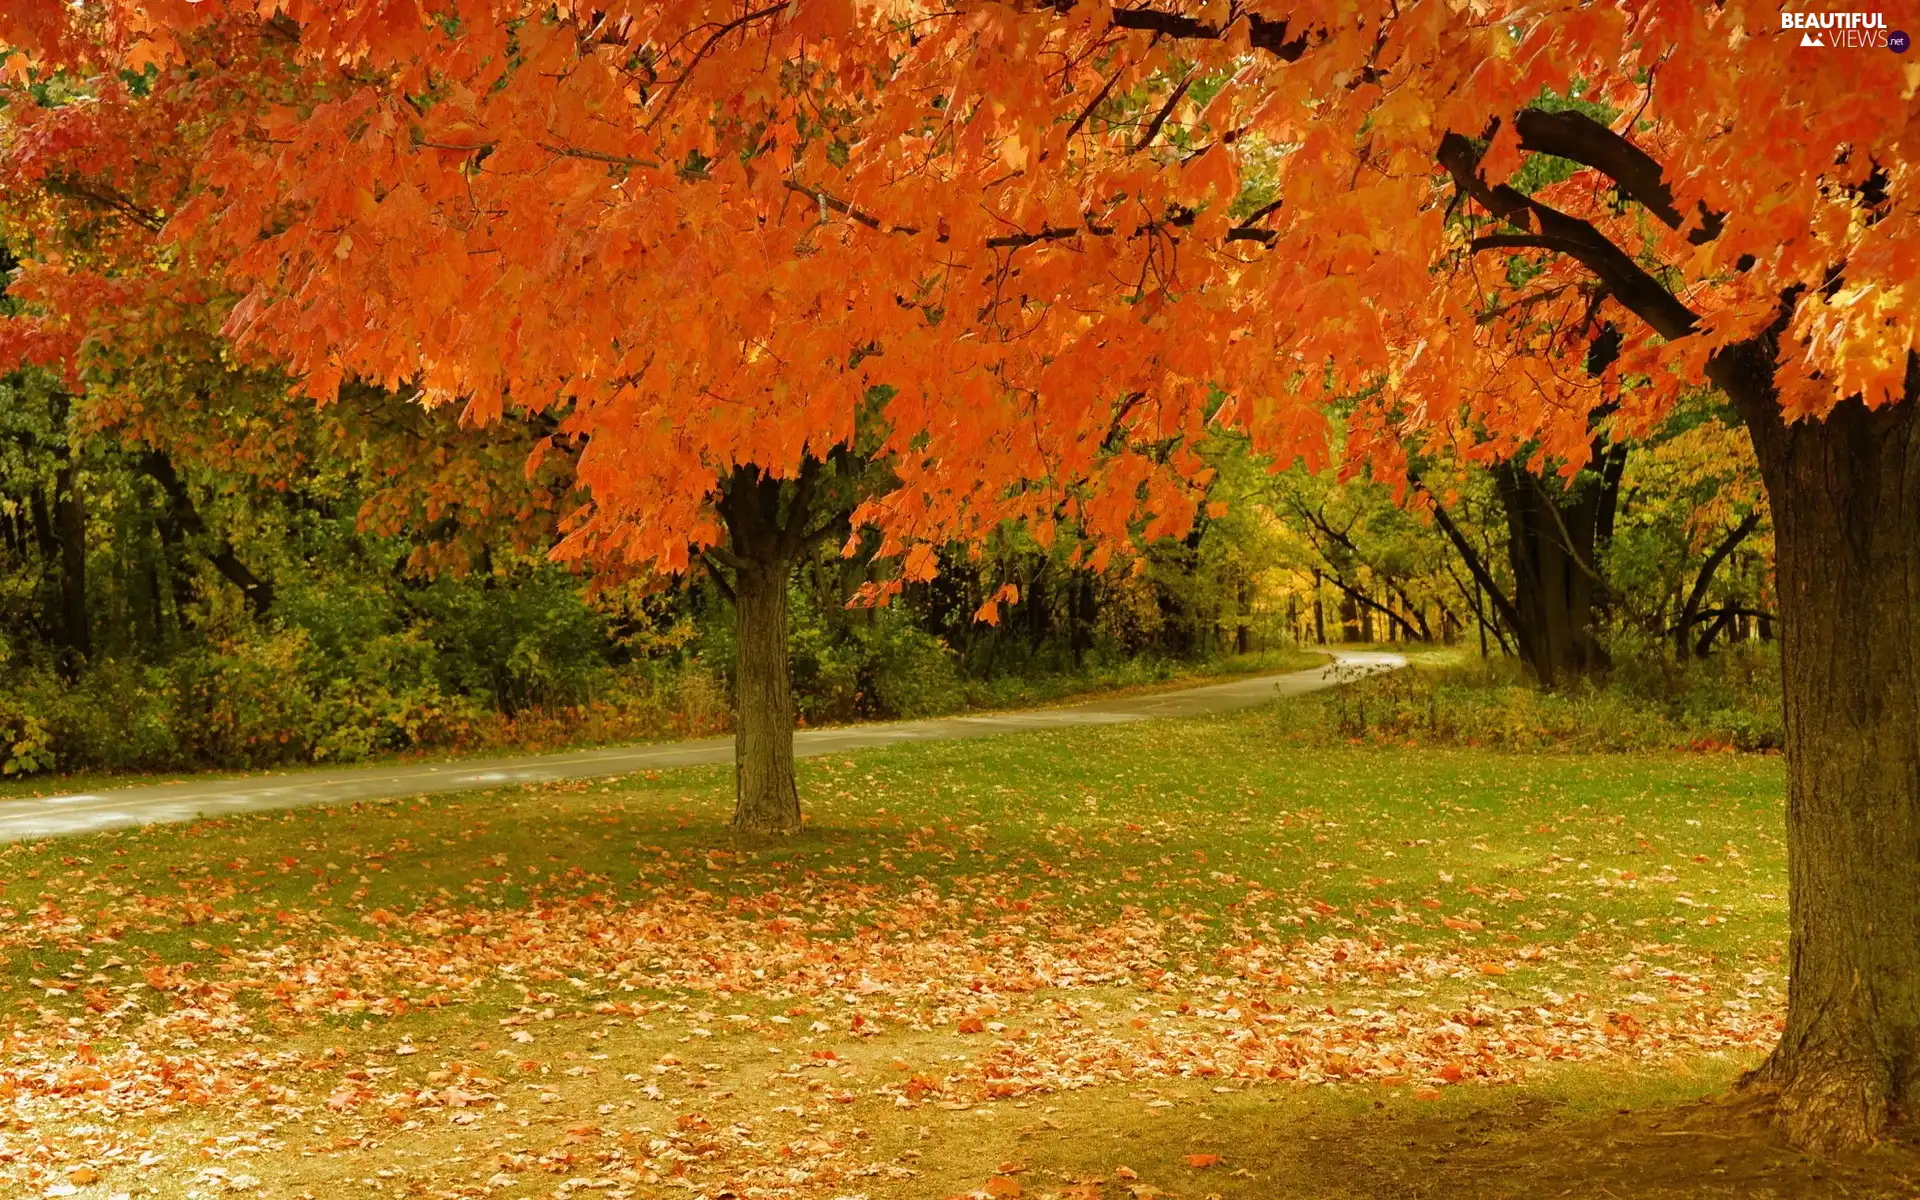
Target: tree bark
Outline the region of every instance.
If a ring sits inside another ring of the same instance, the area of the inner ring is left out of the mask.
[[[70,674],[92,655],[90,618],[87,603],[86,570],[86,512],[76,467],[69,462],[56,472],[54,484],[54,531],[60,547],[59,587],[64,667]]]
[[[1796,1144],[1826,1147],[1859,1144],[1920,1113],[1920,425],[1913,400],[1872,413],[1856,400],[1845,401],[1824,421],[1782,422],[1769,388],[1741,403],[1767,486],[1775,527],[1788,782],[1790,985],[1786,1031],[1755,1080],[1779,1088],[1783,1122]]]
[[[1514,630],[1522,659],[1543,686],[1552,687],[1579,676],[1606,669],[1611,662],[1595,633],[1596,606],[1601,597],[1597,581],[1597,547],[1602,538],[1603,518],[1611,512],[1618,477],[1603,478],[1595,485],[1568,490],[1538,476],[1519,463],[1505,462],[1492,471],[1508,522],[1508,553],[1515,580],[1513,608]]]
[[[710,565],[729,569],[731,582],[716,569],[712,573],[733,604],[736,616],[735,727],[736,797],[732,829],[745,834],[794,834],[802,828],[802,817],[794,771],[793,736],[795,712],[792,694],[788,634],[788,581],[793,568],[811,546],[838,527],[832,518],[810,533],[807,529],[822,463],[808,457],[797,479],[789,487],[749,466],[736,467],[725,482],[718,507],[728,533],[727,545],[707,551]]]
[[[793,737],[795,710],[792,696],[788,642],[788,597],[786,564],[775,561],[737,571],[734,584],[737,621],[736,718],[736,807],[732,823],[736,831],[759,834],[787,834],[799,831],[802,820],[794,770]]]

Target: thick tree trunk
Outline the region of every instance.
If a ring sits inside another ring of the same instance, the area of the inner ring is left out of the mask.
[[[1769,394],[1742,402],[1769,494],[1775,527],[1785,719],[1791,973],[1786,1031],[1755,1079],[1780,1089],[1782,1119],[1796,1144],[1825,1147],[1860,1144],[1896,1123],[1920,1118],[1920,418],[1912,401],[1873,413],[1849,400],[1826,419],[1783,424]]]
[[[736,806],[732,826],[739,832],[785,834],[801,829],[801,813],[794,771],[793,738],[795,712],[791,688],[788,636],[787,563],[777,561],[737,570],[734,583],[737,620],[736,719]]]
[[[808,531],[822,464],[806,458],[797,481],[787,486],[749,466],[737,467],[726,480],[718,507],[728,532],[727,545],[708,550],[708,562],[731,570],[731,582],[717,571],[712,574],[732,601],[736,612],[737,663],[735,675],[736,805],[732,826],[738,832],[752,834],[792,834],[800,831],[802,819],[794,771],[793,738],[795,711],[792,697],[788,637],[788,583],[793,567],[810,547],[839,526],[832,520]]]

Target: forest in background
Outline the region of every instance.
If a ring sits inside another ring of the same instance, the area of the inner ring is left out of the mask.
[[[36,371],[0,380],[0,769],[9,774],[336,763],[413,752],[515,749],[718,732],[729,728],[735,621],[729,591],[713,569],[678,580],[590,572],[548,558],[574,503],[569,461],[539,422],[475,425],[378,388],[355,387],[318,409],[278,379],[233,368],[211,350],[195,359],[100,374],[78,391]],[[1780,740],[1771,642],[1770,534],[1745,435],[1705,402],[1681,409],[1645,444],[1598,446],[1593,466],[1570,479],[1535,474],[1523,463],[1427,463],[1414,498],[1363,479],[1271,467],[1230,434],[1211,440],[1211,502],[1187,536],[1153,541],[1138,563],[1093,569],[1071,536],[1045,547],[1011,530],[976,559],[951,546],[932,581],[908,583],[890,605],[863,604],[861,588],[898,567],[832,540],[812,547],[790,578],[791,646],[797,713],[809,725],[1013,706],[1198,673],[1301,665],[1300,648],[1355,643],[1451,644],[1495,666],[1474,676],[1517,697],[1550,683],[1548,696],[1626,688],[1631,716],[1649,705],[1687,708],[1685,740],[1768,748]],[[1714,650],[1751,642],[1730,685]]]

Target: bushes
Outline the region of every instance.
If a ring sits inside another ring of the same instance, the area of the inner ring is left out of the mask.
[[[1531,686],[1509,660],[1411,668],[1358,680],[1295,710],[1295,734],[1337,741],[1480,747],[1508,750],[1640,751],[1665,748],[1771,750],[1781,746],[1782,732],[1777,652],[1770,646],[1740,646],[1705,662],[1676,664],[1649,656],[1623,659],[1608,677],[1547,692]]]
[[[394,573],[367,587],[365,572],[318,566],[284,582],[269,624],[258,624],[237,605],[208,606],[148,658],[102,652],[73,680],[60,677],[48,657],[0,658],[0,770],[10,775],[51,771],[149,772],[345,763],[405,753],[518,750],[717,733],[730,726],[729,682],[735,647],[731,612],[712,592],[606,593],[589,599],[576,578],[547,564],[522,562],[486,576],[422,581]],[[1021,671],[969,678],[957,654],[909,604],[855,612],[819,601],[820,590],[796,582],[791,594],[791,640],[796,706],[804,725],[910,718],[1043,703],[1092,689],[1149,685],[1206,669],[1206,664],[1157,656],[1114,657],[1115,648],[1101,643],[1081,654],[1025,654]],[[1281,652],[1231,660],[1239,669],[1284,669],[1319,662],[1318,656]]]
[[[901,606],[849,613],[824,611],[809,591],[796,585],[790,592],[789,637],[795,703],[801,722],[809,725],[845,723],[857,720],[914,718],[955,711],[965,704],[956,658],[945,642],[914,624],[911,613]],[[703,629],[698,652],[699,660],[724,665],[723,671],[730,672],[734,661],[734,633],[730,619],[714,619]]]

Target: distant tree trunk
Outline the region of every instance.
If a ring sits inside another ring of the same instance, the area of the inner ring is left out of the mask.
[[[155,517],[155,529],[161,544],[161,557],[165,566],[176,625],[183,631],[192,628],[193,623],[191,606],[196,598],[192,573],[188,566],[184,536],[178,522],[169,513],[163,512]]]
[[[1314,581],[1313,604],[1314,634],[1317,644],[1325,646],[1326,638],[1321,576],[1317,569],[1313,574]]]
[[[60,550],[59,586],[64,667],[70,674],[92,655],[91,626],[87,602],[86,569],[86,509],[76,467],[70,462],[58,469],[55,476],[53,521]]]
[[[1094,646],[1093,637],[1098,617],[1098,599],[1093,578],[1086,572],[1074,572],[1069,587],[1069,643],[1075,670],[1082,666],[1086,652]]]
[[[1250,613],[1252,598],[1252,589],[1250,581],[1243,575],[1237,579],[1236,591],[1235,653],[1241,655],[1249,654],[1252,649],[1252,635]]]
[[[181,531],[200,537],[211,537],[210,530],[192,500],[191,494],[168,457],[157,451],[149,451],[141,458],[141,466],[160,486],[169,504],[162,518],[169,522],[177,535]],[[208,560],[220,574],[239,589],[249,609],[256,618],[264,618],[273,606],[275,594],[271,581],[259,577],[240,559],[230,540],[216,537],[207,553]],[[182,595],[181,577],[176,574],[175,587],[176,604]]]
[[[1602,595],[1597,576],[1597,550],[1603,539],[1602,516],[1610,510],[1618,478],[1569,489],[1539,476],[1511,460],[1494,467],[1494,482],[1507,516],[1509,561],[1514,573],[1514,630],[1522,658],[1542,685],[1552,687],[1578,676],[1605,669],[1611,662],[1595,634],[1597,607]]]
[[[1895,1119],[1912,1122],[1920,1111],[1920,785],[1920,445],[1920,422],[1912,396],[1920,387],[1920,368],[1909,358],[1909,400],[1874,412],[1849,399],[1825,419],[1783,423],[1770,385],[1736,397],[1752,434],[1775,524],[1788,783],[1790,986],[1786,1031],[1757,1078],[1780,1087],[1787,1130],[1800,1145],[1855,1145],[1877,1136]]]
[[[1596,431],[1591,447],[1590,467],[1570,484],[1537,475],[1515,458],[1500,462],[1491,472],[1508,524],[1508,558],[1515,577],[1511,601],[1497,586],[1478,553],[1436,500],[1435,517],[1515,639],[1520,656],[1540,684],[1550,688],[1577,676],[1603,670],[1612,665],[1595,632],[1597,613],[1607,600],[1599,574],[1600,550],[1612,539],[1628,447],[1620,443],[1607,444]],[[1603,324],[1588,348],[1586,367],[1591,376],[1600,377],[1617,359],[1623,341],[1617,327]]]
[[[1479,648],[1480,657],[1484,660],[1489,656],[1487,637],[1487,622],[1483,614],[1483,588],[1476,578],[1475,585],[1475,610],[1477,621]]]

